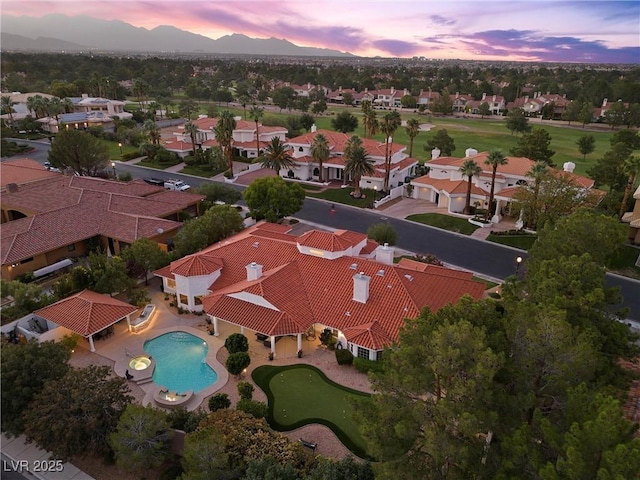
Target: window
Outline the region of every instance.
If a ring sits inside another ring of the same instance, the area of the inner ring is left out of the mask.
[[[383,351],[381,350],[377,351],[376,352],[376,360],[378,361],[382,360],[383,356]]]
[[[367,359],[368,361],[369,357],[369,349],[368,349],[358,346],[357,356],[360,358]]]
[[[298,150],[299,152],[303,152],[304,150],[302,146],[300,146]]]
[[[69,244],[67,248],[69,252],[75,251],[75,244]]]
[[[188,304],[188,297],[186,295],[182,294],[179,295],[179,300],[181,304],[186,305]]]
[[[166,283],[168,288],[176,289],[176,283],[174,279],[166,279]]]
[[[194,299],[194,304],[197,305],[202,305],[202,300],[203,296],[201,295],[199,296],[195,296]]]

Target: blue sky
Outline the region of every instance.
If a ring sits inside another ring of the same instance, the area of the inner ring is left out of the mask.
[[[233,33],[241,33],[258,38],[284,38],[299,45],[331,48],[363,56],[448,58],[494,60],[611,63],[640,63],[640,1],[560,1],[546,0],[526,1],[496,0],[490,1],[468,0],[407,0],[403,1],[377,0],[315,0],[211,0],[204,2],[191,0],[103,1],[62,0],[58,1],[3,0],[1,14],[39,16],[51,13],[62,13],[70,16],[86,15],[107,20],[121,20],[136,26],[150,29],[160,25],[169,25],[213,38]]]

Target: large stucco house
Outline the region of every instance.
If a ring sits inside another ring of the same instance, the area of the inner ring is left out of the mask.
[[[204,311],[211,320],[217,333],[220,322],[226,322],[240,327],[242,333],[252,332],[270,338],[271,353],[276,354],[276,337],[295,336],[301,351],[302,336],[311,330],[319,332],[326,328],[332,329],[341,348],[347,348],[356,356],[372,360],[378,359],[383,349],[397,339],[405,318],[415,318],[425,306],[434,311],[467,295],[480,299],[486,286],[473,280],[471,273],[421,263],[405,259],[394,265],[394,247],[381,246],[367,239],[366,235],[346,230],[331,232],[313,230],[296,237],[289,233],[291,227],[261,222],[198,253],[184,257],[155,272],[162,279],[164,291],[176,295],[177,306],[193,311]]]
[[[259,157],[256,141],[256,132],[259,136],[259,144],[261,154],[270,142],[272,138],[276,137],[285,142],[287,128],[276,126],[265,126],[259,123],[256,130],[256,122],[242,120],[236,116],[236,127],[233,131],[232,147],[235,155],[251,159]],[[212,118],[203,115],[191,122],[197,127],[198,131],[195,137],[196,148],[208,149],[219,145],[216,139],[214,129],[218,122],[218,118]],[[167,150],[177,153],[180,157],[188,156],[193,148],[192,138],[184,130],[184,125],[182,124],[174,134],[176,138],[162,142]]]
[[[631,212],[627,212],[622,216],[622,221],[630,224],[629,236],[629,240],[636,244],[640,245],[640,185],[636,190],[633,196],[635,200],[634,208]],[[640,262],[640,256],[639,259]]]
[[[279,171],[281,176],[307,181],[318,180],[319,176],[319,163],[315,162],[311,154],[311,146],[315,137],[320,133],[324,135],[328,142],[330,151],[330,158],[323,163],[323,181],[337,180],[346,184],[349,179],[345,178],[345,165],[344,150],[350,137],[348,134],[326,130],[318,130],[313,125],[311,132],[288,140],[286,144],[292,148],[291,153],[296,164],[292,169]],[[363,176],[360,182],[360,187],[383,191],[385,170],[384,166],[385,156],[385,143],[372,139],[362,138],[362,144],[375,169],[374,174],[370,176]],[[418,161],[406,153],[407,146],[392,142],[390,146],[391,150],[390,189],[404,184],[406,178],[411,176]]]
[[[424,164],[431,169],[426,175],[411,180],[412,198],[427,200],[435,203],[440,207],[446,207],[450,213],[460,213],[464,210],[468,183],[467,177],[462,175],[460,169],[466,160],[472,160],[482,168],[482,174],[472,177],[471,198],[471,205],[478,204],[482,209],[487,207],[491,187],[492,167],[484,163],[490,153],[485,151],[479,153],[472,149],[468,149],[464,158],[452,157],[437,157]],[[496,222],[500,220],[500,213],[503,209],[512,199],[514,194],[521,186],[529,184],[534,180],[528,174],[536,162],[524,157],[507,156],[507,164],[498,166],[495,182],[494,195],[496,203],[496,210],[493,217]],[[563,174],[568,176],[585,190],[593,189],[594,181],[586,177],[573,173],[574,164],[567,162],[564,166]]]

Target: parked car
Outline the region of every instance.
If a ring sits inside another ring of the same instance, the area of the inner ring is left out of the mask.
[[[156,186],[163,186],[164,188],[164,180],[155,178],[144,178],[143,180],[148,184]]]
[[[190,189],[190,185],[184,183],[183,181],[174,179],[172,179],[164,181],[164,188],[168,190],[179,191],[185,191],[189,189]]]
[[[53,167],[49,161],[45,161],[44,163],[44,167],[48,170],[53,172],[57,172],[60,173],[61,171],[59,168]]]

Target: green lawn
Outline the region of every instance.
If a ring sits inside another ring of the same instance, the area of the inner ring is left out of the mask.
[[[156,169],[161,170],[163,170],[176,165],[178,164],[178,162],[172,163],[160,163],[156,161],[149,161],[148,158],[137,163],[137,165]],[[183,172],[186,173],[188,172]]]
[[[101,142],[106,145],[109,149],[109,158],[112,160],[122,160],[121,150],[118,142],[101,139]],[[138,147],[122,144],[122,154],[125,154],[133,152],[138,152]]]
[[[328,426],[353,453],[361,457],[367,458],[365,441],[360,432],[358,426],[352,418],[354,409],[351,400],[369,398],[368,394],[348,388],[331,381],[318,369],[312,366],[299,364],[280,367],[266,365],[256,368],[252,374],[252,378],[268,397],[268,421],[273,428],[280,431],[289,431],[307,424],[318,423]]]
[[[471,235],[478,227],[468,222],[466,218],[461,218],[435,213],[426,213],[422,214],[409,215],[406,219],[446,230],[467,235]]]
[[[373,203],[375,191],[371,189],[361,189],[362,194],[366,196],[363,198],[355,199],[348,194],[354,190],[353,186],[345,188],[338,188],[328,189],[321,192],[307,192],[306,196],[324,199],[330,202],[350,205],[364,208]]]
[[[487,240],[492,242],[510,246],[520,249],[528,251],[533,245],[537,237],[536,235],[500,235],[490,234],[487,239]]]

